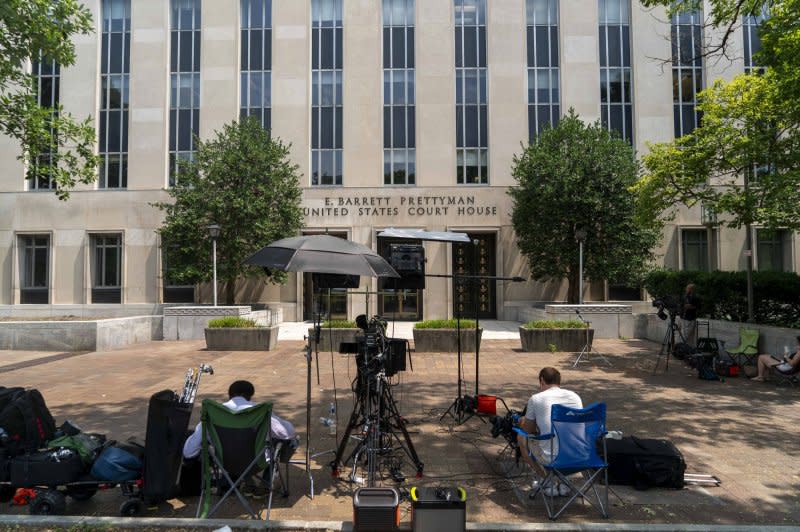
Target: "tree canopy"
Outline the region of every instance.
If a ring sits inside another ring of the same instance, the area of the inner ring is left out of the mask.
[[[38,61],[45,64],[55,63],[60,68],[69,67],[75,63],[75,49],[72,38],[78,35],[89,35],[93,29],[90,11],[77,0],[3,0],[0,4],[0,132],[20,142],[22,160],[26,163],[26,178],[31,179],[47,175],[55,181],[55,192],[60,199],[68,199],[70,190],[78,183],[92,183],[96,178],[95,134],[90,117],[80,121],[69,114],[59,105],[53,108],[40,105],[37,90],[37,80],[30,68],[30,61]]]
[[[263,129],[258,120],[246,116],[242,121],[226,124],[212,140],[198,142],[194,160],[181,163],[176,185],[167,190],[173,201],[155,204],[167,214],[159,231],[170,280],[176,284],[192,284],[210,280],[212,273],[212,243],[207,226],[214,223],[221,225],[217,245],[218,280],[227,283],[227,301],[232,304],[234,280],[242,276],[264,276],[268,280],[283,280],[278,272],[270,277],[260,268],[245,265],[244,261],[257,250],[273,241],[297,234],[302,225],[301,192],[297,165],[290,164],[289,147]]]
[[[584,229],[587,234],[584,245],[584,270],[587,277],[594,280],[608,279],[613,282],[635,282],[652,256],[661,233],[654,219],[638,218],[632,186],[637,182],[639,166],[632,148],[627,142],[610,133],[598,122],[586,125],[571,108],[556,127],[546,129],[514,159],[512,173],[518,185],[508,190],[513,202],[512,223],[516,233],[518,246],[528,260],[532,277],[539,280],[568,278],[569,284],[569,302],[578,302],[578,275],[579,251],[575,236],[577,230]]]
[[[719,215],[721,223],[732,228],[757,223],[767,227],[800,229],[800,139],[800,19],[796,16],[800,9],[800,0],[778,0],[774,2],[747,0],[712,0],[712,19],[719,24],[734,24],[739,15],[759,12],[769,6],[769,17],[760,27],[762,49],[755,57],[765,71],[739,75],[729,82],[717,80],[699,94],[698,109],[703,112],[700,128],[671,142],[651,145],[649,154],[644,157],[645,177],[639,189],[643,207],[652,211],[670,213],[678,203],[688,205],[702,202]]]

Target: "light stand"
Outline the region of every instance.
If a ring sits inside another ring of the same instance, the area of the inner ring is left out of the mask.
[[[456,425],[460,425],[472,417],[475,413],[474,409],[467,408],[462,392],[463,356],[460,325],[461,317],[460,307],[456,302],[455,309],[456,307],[457,353],[457,394],[456,398],[442,415],[440,418],[440,422],[448,415],[452,416]],[[465,280],[464,276],[454,275],[451,276],[456,283],[463,283]]]
[[[675,345],[676,345],[675,336],[676,330],[682,342],[685,342],[682,332],[677,326],[675,322],[677,314],[673,313],[669,313],[669,319],[666,332],[659,352],[657,358],[656,364],[653,370],[652,374],[655,375],[660,364],[662,356],[666,355],[665,360],[665,374],[668,370],[668,368],[670,355],[674,355]],[[663,315],[663,310],[659,310],[659,317]]]
[[[585,330],[585,344],[573,364],[574,369],[585,355],[586,361],[589,362],[590,354],[593,352],[592,347],[592,343],[589,332],[591,322],[584,319],[577,308],[575,311],[579,319],[586,325]],[[603,354],[595,351],[594,354],[601,358],[608,366],[612,366],[610,362]]]
[[[306,397],[306,421],[305,456],[303,461],[297,460],[290,460],[289,464],[304,465],[307,476],[309,480],[310,490],[310,497],[313,501],[314,495],[314,480],[310,468],[310,439],[311,413],[311,370],[312,350],[311,343],[312,339],[309,337],[305,350],[305,354],[307,370]]]
[[[212,239],[212,253],[213,275],[213,305],[216,307],[218,303],[217,294],[217,276],[216,243],[219,236],[221,227],[215,223],[209,225],[206,227]]]

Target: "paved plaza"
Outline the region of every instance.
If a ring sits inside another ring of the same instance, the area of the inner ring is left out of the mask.
[[[652,375],[660,345],[640,340],[597,340],[595,348],[606,355],[608,366],[597,356],[573,369],[574,353],[522,353],[515,324],[488,321],[480,355],[480,392],[500,396],[513,408],[520,408],[536,387],[538,370],[549,364],[562,370],[564,387],[578,391],[584,402],[605,401],[608,406],[608,428],[631,436],[671,439],[685,455],[689,473],[712,474],[722,481],[719,487],[690,486],[683,490],[637,490],[616,486],[610,495],[612,523],[660,523],[800,525],[800,474],[797,429],[800,425],[799,390],[734,378],[721,382],[699,381],[695,373],[676,360]],[[6,386],[36,387],[42,392],[58,424],[69,418],[87,431],[99,432],[121,441],[133,435],[143,438],[148,397],[156,391],[181,388],[186,368],[203,363],[213,364],[215,375],[202,377],[192,425],[197,421],[202,398],[223,399],[230,381],[246,377],[256,385],[256,399],[272,399],[276,413],[290,420],[304,437],[306,366],[302,336],[309,324],[285,324],[276,350],[265,352],[208,352],[203,341],[157,342],[106,352],[76,353],[0,352],[0,382]],[[453,353],[412,353],[413,370],[402,373],[394,391],[425,469],[425,478],[414,480],[411,464],[405,464],[406,485],[458,485],[468,490],[468,521],[490,523],[548,522],[541,500],[528,501],[526,480],[502,451],[505,442],[490,436],[490,425],[475,417],[459,427],[439,418],[456,396],[457,356]],[[351,521],[353,484],[332,478],[327,464],[333,455],[319,455],[312,466],[318,496],[310,500],[303,472],[298,468],[291,470],[291,496],[275,498],[272,518],[284,520]],[[353,406],[350,384],[356,370],[352,355],[319,353],[319,384],[313,371],[311,444],[313,454],[334,449],[335,439],[319,421],[332,401],[337,400],[340,432]],[[108,490],[86,502],[68,501],[67,514],[114,516],[123,498],[118,490]],[[196,498],[171,500],[145,512],[147,517],[194,517]],[[569,522],[599,522],[603,520],[591,507],[577,504],[559,520]],[[466,353],[464,371],[469,395],[475,392],[475,354]],[[241,517],[240,509],[235,505],[225,508],[221,517]],[[402,323],[393,334],[411,339],[410,325]],[[27,508],[2,505],[2,513],[27,514]],[[409,503],[403,503],[403,520],[409,521]]]

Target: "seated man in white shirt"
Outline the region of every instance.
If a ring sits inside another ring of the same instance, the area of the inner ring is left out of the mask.
[[[561,388],[561,373],[554,367],[544,367],[539,374],[539,383],[540,391],[531,396],[527,404],[525,415],[520,421],[520,428],[529,434],[549,434],[551,430],[551,408],[554,403],[574,408],[582,408],[583,404],[579,396],[574,392]],[[541,464],[549,464],[554,457],[551,453],[551,445],[555,454],[558,449],[558,441],[542,440],[538,442],[531,442],[531,450],[535,457],[535,461],[530,458],[527,453],[523,452],[522,456],[540,478],[545,477],[545,472]],[[521,449],[525,449],[526,441],[520,434],[518,440]],[[557,488],[544,487],[546,495],[550,495],[547,490]]]
[[[287,461],[299,444],[293,425],[273,414],[271,418],[270,440],[283,441],[286,451],[281,454],[281,461]],[[253,384],[244,380],[232,382],[228,391],[229,400],[222,405],[234,412],[256,406],[251,400],[255,392]],[[202,424],[198,423],[195,430],[187,439],[183,448],[183,456],[187,459],[197,458],[201,451],[202,439]]]

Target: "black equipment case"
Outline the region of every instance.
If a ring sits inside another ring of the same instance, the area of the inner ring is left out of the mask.
[[[147,503],[161,502],[175,495],[178,475],[182,459],[182,452],[193,407],[193,403],[180,403],[175,393],[169,389],[151,395],[148,408],[142,492]]]
[[[412,502],[412,532],[462,532],[466,530],[466,491],[462,488],[436,487],[429,487],[419,488],[415,487],[410,490]]]
[[[375,487],[371,488],[367,487],[356,489],[353,499],[354,527],[355,532],[385,532],[398,530],[399,522],[399,495],[397,490],[393,488]]]
[[[84,473],[85,466],[79,454],[73,450],[64,449],[43,451],[17,456],[10,461],[9,474],[11,485],[15,487],[58,486],[74,482]]]
[[[632,485],[638,489],[646,489],[652,487],[683,488],[686,465],[682,454],[669,440],[641,439],[631,435],[618,440],[606,439],[607,451],[608,475],[610,484]]]

